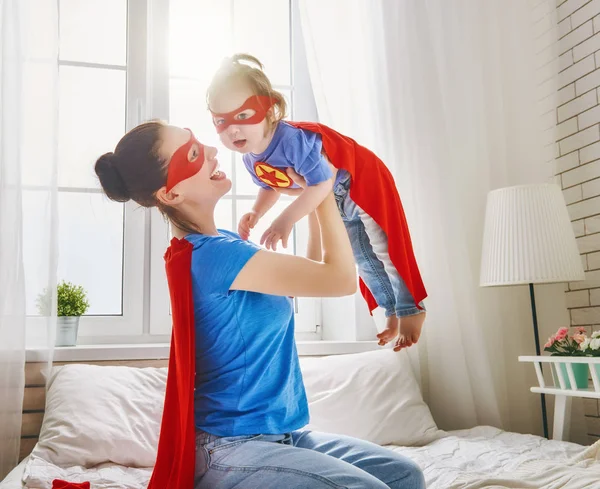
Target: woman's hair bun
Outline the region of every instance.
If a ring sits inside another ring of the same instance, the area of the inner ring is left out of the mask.
[[[117,158],[112,151],[101,156],[97,161],[95,165],[95,171],[100,181],[101,185],[108,197],[112,200],[120,202],[126,202],[131,199],[131,195],[127,186],[121,174],[118,169]]]

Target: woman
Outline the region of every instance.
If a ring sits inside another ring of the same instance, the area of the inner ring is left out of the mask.
[[[195,488],[234,488],[256,489],[273,488],[395,488],[412,489],[425,487],[421,471],[412,461],[377,445],[348,437],[301,430],[308,422],[308,407],[294,342],[294,317],[291,297],[343,296],[356,291],[355,265],[348,237],[331,193],[311,218],[311,252],[315,260],[265,251],[231,232],[216,229],[214,218],[215,205],[231,188],[231,182],[218,168],[215,148],[202,145],[190,131],[158,122],[148,122],[135,128],[122,138],[114,151],[101,156],[94,167],[108,198],[121,202],[132,199],[144,207],[158,207],[171,222],[174,235],[192,244],[191,265],[195,335],[195,360],[194,417],[196,436]],[[302,183],[296,174],[289,175]]]

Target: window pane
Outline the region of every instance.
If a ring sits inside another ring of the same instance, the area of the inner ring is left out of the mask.
[[[213,145],[217,144],[219,139],[207,108],[206,101],[206,86],[199,82],[194,80],[175,78],[171,78],[170,83],[170,108],[169,121],[171,124],[183,127],[190,127],[193,131],[197,132],[196,136],[203,142]]]
[[[23,108],[21,112],[24,144],[19,145],[22,152],[22,179],[24,185],[46,185],[52,180],[53,166],[48,163],[49,159],[55,156],[46,159],[45,155],[53,155],[56,150],[56,139],[57,135],[56,122],[56,104],[53,96],[48,96],[49,91],[55,93],[57,78],[53,73],[56,69],[55,65],[51,67],[44,63],[31,62],[27,64],[23,78],[23,93],[28,95],[22,98]]]
[[[49,282],[49,257],[52,253],[48,241],[51,237],[52,219],[52,198],[51,191],[42,188],[38,190],[24,190],[22,195],[23,213],[23,260],[25,277],[26,305],[26,314],[31,315],[38,315],[37,300],[38,296],[43,293]]]
[[[290,85],[290,17],[288,0],[234,0],[234,43],[235,51],[249,53],[258,58],[265,67],[265,71],[274,85]]]
[[[90,305],[87,315],[122,315],[123,238],[124,205],[110,201],[102,194],[67,192],[59,192],[59,259],[58,278],[66,280],[82,286],[87,291]]]
[[[116,144],[125,132],[125,114],[126,82],[125,71],[65,66],[60,66],[59,145],[59,186],[84,187],[89,188],[98,187],[98,182],[93,167],[96,160],[103,153],[114,150]]]
[[[169,59],[171,76],[191,77],[203,81],[206,88],[213,74],[221,63],[222,59],[232,53],[231,34],[231,17],[230,2],[222,0],[170,0]]]
[[[250,240],[256,243],[260,243],[260,239],[275,218],[289,205],[290,201],[288,200],[280,200],[272,209],[264,215],[250,234]],[[250,211],[254,203],[254,200],[241,200],[237,202],[237,211],[235,227],[236,227],[235,231],[237,232],[237,224],[242,215]],[[290,235],[287,249],[284,249],[280,241],[277,246],[277,251],[287,254],[295,254],[295,235],[296,233],[295,228]]]
[[[60,0],[60,60],[119,65],[125,66],[126,62],[127,32],[127,0]]]

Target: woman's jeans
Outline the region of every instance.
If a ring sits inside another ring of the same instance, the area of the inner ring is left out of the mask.
[[[300,430],[280,435],[255,435],[231,437],[219,437],[198,430],[196,434],[196,474],[195,489],[329,489],[333,488],[362,489],[425,489],[425,483],[421,470],[413,461],[393,451],[371,443],[349,437],[305,430]]]
[[[385,310],[386,317],[395,316],[399,317],[415,315],[424,312],[415,305],[414,300],[405,283],[392,263],[388,251],[388,240],[386,235],[379,225],[351,199],[349,190],[351,181],[349,172],[334,185],[334,194],[338,208],[348,233],[360,276],[373,295],[379,306]]]

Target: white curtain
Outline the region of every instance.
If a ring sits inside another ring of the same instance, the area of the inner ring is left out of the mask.
[[[447,430],[486,424],[516,431],[541,433],[539,397],[528,391],[535,379],[531,366],[517,363],[518,354],[535,354],[527,289],[481,289],[478,284],[485,203],[488,190],[515,184],[548,180],[553,174],[553,130],[544,131],[556,107],[552,95],[555,78],[553,18],[554,7],[551,0],[455,0],[299,0],[310,74],[320,120],[374,150],[393,172],[404,205],[418,259],[428,293],[428,315],[422,340],[410,353],[419,365],[423,391],[439,427]],[[543,335],[567,317],[562,286],[538,289]]]
[[[24,372],[27,344],[38,349],[37,360],[51,362],[56,306],[42,313],[37,311],[36,298],[48,290],[50,305],[55,303],[57,252],[57,146],[58,63],[58,2],[54,0],[0,0],[0,480],[18,463],[24,389],[25,381]]]

